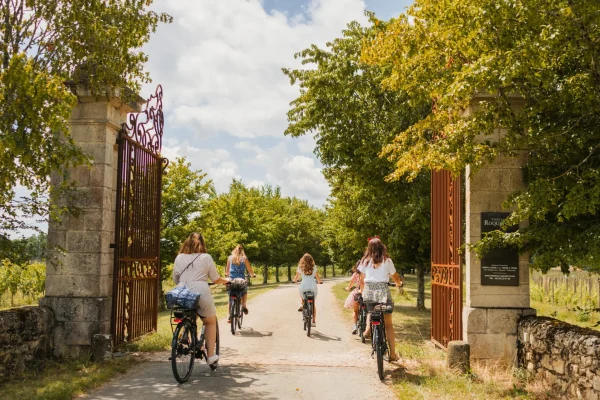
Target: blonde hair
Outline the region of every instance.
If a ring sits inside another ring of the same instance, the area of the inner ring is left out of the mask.
[[[233,250],[231,254],[232,256],[232,260],[231,260],[233,264],[240,264],[241,260],[245,258],[246,258],[246,256],[242,245],[238,244]]]
[[[180,247],[179,254],[207,253],[207,250],[204,238],[203,238],[202,234],[193,231]]]
[[[312,275],[315,266],[315,262],[312,256],[308,253],[307,253],[300,259],[299,264],[299,268],[302,272],[303,274],[308,275]]]

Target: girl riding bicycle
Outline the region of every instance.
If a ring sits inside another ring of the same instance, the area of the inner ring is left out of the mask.
[[[358,319],[358,309],[359,305],[356,299],[358,293],[359,295],[360,285],[360,280],[361,272],[357,269],[360,263],[359,260],[352,269],[353,273],[349,285],[345,290],[350,291],[354,287],[352,291],[348,296],[345,302],[344,308],[353,309],[353,319],[354,325],[352,331],[353,336],[358,333],[358,329],[357,325]]]
[[[234,249],[229,257],[228,257],[225,274],[227,276],[232,280],[237,279],[246,279],[246,270],[254,277],[256,277],[246,256],[242,245],[238,244]],[[242,304],[242,310],[244,314],[248,314],[247,301],[247,286],[243,289]],[[228,294],[231,295],[230,290],[228,286]],[[232,321],[228,320],[228,324]]]
[[[175,259],[173,271],[173,282],[179,286],[185,286],[193,292],[201,294],[197,311],[205,327],[205,331],[207,346],[207,364],[214,364],[219,360],[219,356],[214,354],[217,328],[216,307],[206,278],[217,284],[227,284],[230,280],[221,278],[218,273],[214,262],[212,258],[207,252],[206,245],[203,236],[199,233],[194,232],[185,240],[180,249],[179,254]]]
[[[389,279],[392,278],[396,283],[398,291],[401,291],[402,281],[399,275],[397,274],[393,263],[387,252],[387,248],[378,237],[373,238],[369,238],[368,246],[358,268],[361,273],[360,282],[360,291],[370,312],[376,304],[381,303],[387,304],[389,309],[393,311],[393,300],[388,285]],[[390,351],[390,361],[397,361],[398,357],[395,351],[395,339],[391,312],[384,314],[385,329]],[[370,323],[367,323],[367,328],[365,332],[365,336],[370,336]]]
[[[321,279],[319,275],[313,258],[310,254],[306,253],[300,260],[296,274],[292,283],[296,283],[301,276],[302,278],[301,284],[299,290],[301,300],[301,304],[298,311],[302,312],[304,303],[304,293],[309,291],[314,293],[315,301],[314,305],[312,326],[316,326],[316,299],[318,291],[317,282],[322,283]]]

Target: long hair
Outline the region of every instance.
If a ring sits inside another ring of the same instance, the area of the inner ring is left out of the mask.
[[[179,254],[207,253],[207,250],[204,238],[203,238],[202,234],[193,231],[180,247]]]
[[[315,262],[312,256],[308,253],[307,253],[300,259],[299,264],[299,269],[301,270],[303,274],[308,275],[312,275],[315,266]]]
[[[361,264],[366,264],[372,262],[373,266],[377,266],[381,264],[386,260],[390,258],[387,252],[387,248],[386,247],[379,238],[374,238],[369,241],[367,248],[361,260]]]
[[[238,244],[233,250],[231,254],[232,254],[232,263],[238,265],[243,258],[246,258],[246,256],[242,245]]]
[[[360,266],[362,259],[358,261],[357,262],[352,268],[352,273],[358,273],[360,276],[361,272],[358,269],[359,265]]]

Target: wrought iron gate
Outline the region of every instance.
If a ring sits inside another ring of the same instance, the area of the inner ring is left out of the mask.
[[[160,238],[162,174],[167,161],[160,156],[164,122],[162,108],[162,87],[158,86],[155,93],[148,100],[142,112],[128,114],[129,124],[124,123],[118,135],[118,159],[114,270],[112,328],[114,345],[129,341],[156,330],[157,322],[160,270],[159,244]]]
[[[431,269],[432,301],[431,340],[443,348],[447,348],[448,342],[462,339],[462,282],[461,259],[458,250],[461,246],[461,181],[459,177],[453,179],[449,171],[433,171],[431,177]]]

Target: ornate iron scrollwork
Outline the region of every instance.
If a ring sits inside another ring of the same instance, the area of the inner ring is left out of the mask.
[[[123,123],[122,128],[123,133],[135,141],[155,154],[160,154],[162,147],[162,142],[164,123],[164,117],[162,108],[163,90],[161,85],[158,85],[154,94],[149,97],[141,112],[137,113],[131,113],[128,115],[129,123]]]

